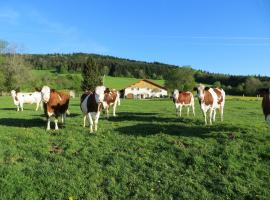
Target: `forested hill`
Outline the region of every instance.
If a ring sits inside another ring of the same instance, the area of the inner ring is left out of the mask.
[[[35,69],[52,69],[59,73],[80,73],[83,66],[89,56],[93,58],[100,68],[102,74],[111,76],[120,77],[142,78],[153,79],[167,79],[170,72],[179,66],[160,63],[158,62],[145,62],[102,55],[79,53],[75,53],[73,54],[30,54],[22,55],[29,64]],[[211,85],[220,85],[232,94],[243,94],[246,89],[247,91],[248,84],[254,87],[253,91],[255,91],[255,88],[261,86],[266,87],[270,87],[270,77],[262,76],[244,76],[224,74],[212,73],[200,70],[194,70],[193,68],[195,81],[198,83],[203,83]]]
[[[73,73],[80,72],[83,65],[86,61],[89,56],[93,58],[97,64],[101,69],[102,74],[111,76],[120,77],[144,78],[151,79],[164,79],[168,74],[172,68],[177,68],[177,66],[165,64],[157,62],[152,63],[132,60],[119,58],[115,57],[93,54],[76,53],[74,54],[50,54],[42,55],[38,54],[30,55],[23,55],[25,58],[31,65],[35,69],[55,69],[59,73],[65,73],[69,72]]]

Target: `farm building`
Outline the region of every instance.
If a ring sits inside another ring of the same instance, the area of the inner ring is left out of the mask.
[[[130,85],[122,90],[121,91],[122,97],[132,99],[132,98],[141,99],[157,97],[158,98],[163,97],[168,95],[167,89],[151,81],[144,79],[141,80]]]

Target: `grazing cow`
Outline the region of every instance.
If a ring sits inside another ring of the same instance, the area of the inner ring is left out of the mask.
[[[209,122],[210,126],[215,120],[216,112],[217,107],[220,111],[221,115],[221,121],[223,121],[223,115],[225,100],[225,93],[223,89],[216,88],[212,89],[214,88],[205,87],[204,85],[200,84],[199,87],[193,89],[197,91],[197,97],[198,97],[201,108],[202,111],[205,119],[205,124],[207,124],[207,119],[206,114],[208,110],[210,110],[209,117]]]
[[[31,104],[36,103],[36,111],[37,111],[40,105],[40,108],[42,108],[41,99],[41,93],[37,91],[35,92],[29,93],[21,92],[17,92],[14,90],[12,90],[11,93],[11,95],[13,99],[14,104],[17,106],[17,111],[23,111],[23,104],[25,103],[29,103]]]
[[[267,122],[270,129],[270,88],[261,88],[259,89],[258,90],[258,91],[261,97],[263,97],[262,104],[262,106],[263,112],[265,116],[265,119]]]
[[[194,117],[195,115],[194,98],[192,93],[188,91],[186,92],[180,92],[176,89],[175,88],[173,95],[173,101],[175,105],[176,109],[176,114],[180,116],[181,118],[182,109],[183,105],[185,107],[187,107],[187,114],[189,117],[189,107],[191,107],[193,112]]]
[[[58,118],[60,115],[62,119],[62,123],[64,123],[64,120],[66,116],[66,113],[68,109],[70,97],[69,94],[68,94],[64,92],[59,92],[53,89],[51,89],[47,86],[43,86],[42,90],[41,91],[42,100],[43,102],[44,112],[47,118],[47,130],[50,130],[50,121],[52,116],[56,117],[55,118],[55,130],[58,130]]]
[[[94,93],[90,92],[84,93],[81,97],[80,106],[82,111],[84,115],[83,122],[84,122],[83,127],[85,127],[86,123],[86,117],[88,117],[89,121],[90,129],[90,133],[96,132],[97,132],[98,122],[100,115],[101,109],[102,111],[102,106],[104,99],[105,86],[97,86]],[[93,128],[94,125],[94,130]],[[94,119],[94,123],[93,121]]]
[[[109,109],[111,105],[113,108],[113,116],[116,116],[115,111],[116,111],[116,107],[117,105],[120,106],[120,96],[119,92],[115,90],[116,89],[111,90],[108,88],[106,88],[105,92],[103,106],[105,110],[106,108],[106,115],[108,119],[109,117]]]

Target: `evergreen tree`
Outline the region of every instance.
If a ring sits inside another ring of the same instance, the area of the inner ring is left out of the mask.
[[[94,91],[96,86],[101,85],[102,83],[102,81],[98,67],[94,60],[90,57],[89,57],[84,65],[83,64],[82,75],[83,79],[81,83],[81,88],[83,91],[87,90]]]

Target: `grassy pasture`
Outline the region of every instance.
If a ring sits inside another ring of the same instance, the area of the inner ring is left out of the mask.
[[[45,132],[46,123],[41,111],[34,111],[34,105],[25,105],[25,112],[16,112],[10,97],[0,97],[0,199],[67,199],[71,197],[75,199],[270,199],[270,134],[262,114],[259,101],[228,100],[225,106],[225,122],[221,123],[218,116],[217,122],[212,126],[204,126],[202,116],[196,100],[196,117],[185,117],[185,109],[183,118],[176,117],[172,102],[167,100],[123,100],[118,108],[118,116],[108,120],[102,115],[99,124],[98,134],[90,134],[87,128],[82,128],[82,117],[79,107],[79,98],[73,99],[70,104],[71,116],[68,117],[65,125],[60,127],[59,131]]]

